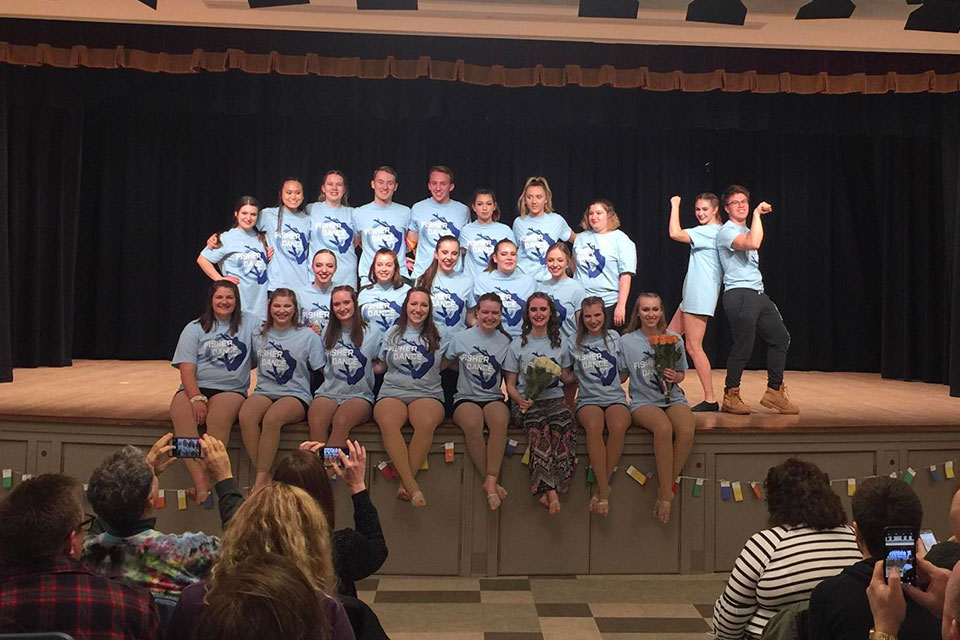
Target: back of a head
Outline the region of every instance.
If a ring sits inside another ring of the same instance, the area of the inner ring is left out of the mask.
[[[134,446],[127,445],[104,459],[92,473],[88,488],[88,500],[98,516],[115,528],[121,529],[136,523],[141,517],[153,487],[154,474],[143,452]]]
[[[20,483],[0,504],[0,565],[41,561],[64,552],[70,534],[75,531],[83,518],[79,483],[74,479],[62,474],[44,474]]]
[[[323,462],[322,458],[315,453],[304,450],[298,450],[284,456],[278,460],[274,474],[274,481],[283,483],[303,489],[317,502],[326,517],[331,532],[335,527],[334,501],[332,487]]]
[[[770,526],[806,526],[819,530],[836,528],[846,523],[846,516],[838,495],[831,489],[829,477],[814,464],[794,458],[789,458],[784,462],[769,469],[764,484],[769,515]]]
[[[897,526],[919,529],[922,522],[922,504],[913,490],[905,483],[897,479],[885,476],[868,479],[859,487],[852,500],[852,514],[861,538],[872,556],[876,557],[884,555],[884,528]]]
[[[221,576],[206,594],[205,601],[207,605],[197,631],[197,640],[325,640],[331,637],[329,619],[312,584],[292,560],[274,553],[262,553],[249,556]]]

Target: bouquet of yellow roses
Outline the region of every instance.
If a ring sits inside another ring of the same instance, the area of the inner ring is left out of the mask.
[[[533,361],[526,369],[525,378],[525,382],[524,397],[532,402],[557,378],[561,375],[561,367],[547,356],[538,356]]]
[[[662,378],[664,369],[675,369],[680,360],[681,352],[679,346],[680,338],[675,335],[665,333],[657,335],[651,336],[647,339],[654,350],[654,366],[664,392],[664,401],[669,403],[670,397],[670,393],[673,383],[668,382]]]

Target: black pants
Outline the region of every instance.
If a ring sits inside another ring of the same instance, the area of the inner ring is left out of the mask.
[[[752,353],[757,332],[767,344],[768,387],[778,390],[782,384],[786,358],[790,337],[777,307],[765,293],[745,288],[725,290],[723,297],[723,306],[731,327],[734,343],[728,356],[725,389],[739,387],[743,371]]]

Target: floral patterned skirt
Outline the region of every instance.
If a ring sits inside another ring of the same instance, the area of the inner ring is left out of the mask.
[[[568,489],[575,469],[576,459],[577,430],[575,420],[563,398],[536,400],[526,413],[521,413],[518,407],[514,405],[512,411],[512,419],[514,424],[524,429],[528,435],[530,450],[531,492],[536,495],[552,489],[564,494]]]

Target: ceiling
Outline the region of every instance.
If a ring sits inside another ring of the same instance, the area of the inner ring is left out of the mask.
[[[686,0],[642,0],[637,20],[577,18],[578,0],[419,0],[419,11],[357,11],[354,0],[313,0],[307,5],[250,10],[246,0],[158,0],[157,12],[134,0],[2,0],[0,16],[110,22],[392,34],[588,41],[611,43],[698,45],[827,50],[910,52],[960,54],[960,35],[910,31],[902,29],[908,15],[915,7],[902,0],[854,0],[858,5],[850,20],[794,20],[795,12],[806,0],[743,0],[749,11],[744,27],[685,22]]]

